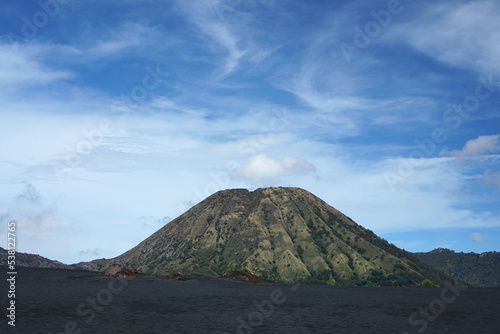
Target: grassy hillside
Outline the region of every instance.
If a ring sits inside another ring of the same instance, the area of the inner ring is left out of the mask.
[[[500,287],[500,253],[496,252],[490,252],[481,254],[469,253],[459,253],[446,249],[437,249],[427,253],[417,253],[415,254],[420,260],[448,274],[472,285],[478,287]]]

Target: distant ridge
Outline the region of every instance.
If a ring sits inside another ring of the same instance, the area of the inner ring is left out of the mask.
[[[309,192],[299,188],[262,188],[251,192],[246,189],[234,189],[217,192],[183,214],[156,232],[131,250],[113,259],[103,259],[77,265],[91,269],[102,270],[111,263],[130,265],[142,272],[150,274],[165,274],[175,272],[191,273],[219,277],[236,270],[245,271],[269,280],[287,282],[323,283],[341,285],[371,285],[404,286],[418,285],[426,277],[439,285],[444,285],[449,276],[422,262],[412,254],[400,249],[375,235]]]
[[[488,252],[480,254],[472,253],[457,253],[449,249],[439,248],[427,253],[414,253],[422,261],[444,272],[453,277],[457,278],[477,287],[500,287],[500,252]]]
[[[83,269],[75,265],[67,265],[55,260],[51,260],[42,256],[28,253],[16,252],[15,259],[16,263],[16,267],[46,268],[61,269]],[[8,265],[8,251],[0,246],[0,265]]]

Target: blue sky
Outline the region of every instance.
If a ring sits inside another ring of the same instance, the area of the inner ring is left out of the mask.
[[[400,247],[412,251],[429,251],[440,246],[464,252],[500,251],[500,6],[497,1],[263,1],[259,0],[191,1],[90,1],[46,0],[4,3],[0,12],[0,211],[1,246],[6,247],[7,221],[18,220],[18,251],[36,253],[68,263],[120,255],[201,200],[220,189],[295,186],[309,190],[362,225]]]

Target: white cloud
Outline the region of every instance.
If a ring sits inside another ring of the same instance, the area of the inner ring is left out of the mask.
[[[470,235],[470,238],[472,238],[472,239],[479,243],[488,242],[493,242],[497,241],[495,239],[490,237],[485,234],[475,232]]]
[[[256,155],[238,171],[233,174],[236,178],[256,179],[259,180],[274,179],[278,179],[282,177],[297,174],[311,173],[315,171],[315,169],[313,165],[303,159],[299,158],[287,157],[280,161],[274,159],[263,153]]]
[[[69,78],[73,75],[69,71],[50,68],[40,62],[39,58],[44,51],[42,46],[29,44],[24,45],[20,44],[0,44],[0,87],[9,89],[16,88],[24,88],[39,85],[46,85],[53,82]]]
[[[52,235],[54,231],[62,227],[67,226],[67,223],[59,217],[58,212],[57,203],[48,201],[33,184],[28,183],[22,192],[18,193],[10,202],[7,212],[2,213],[0,217],[0,223],[4,226],[9,221],[17,221],[20,230],[22,230],[24,236],[31,238],[43,238]]]
[[[492,153],[500,151],[500,135],[489,135],[487,136],[480,136],[476,139],[470,140],[466,143],[463,149],[459,151],[455,151],[449,152],[453,155],[458,156],[476,156],[481,155],[485,153]]]
[[[428,10],[412,22],[395,25],[390,37],[406,42],[418,50],[447,64],[486,73],[500,73],[500,64],[498,60],[500,56],[500,22],[498,18],[500,14],[500,6],[498,1],[483,1],[435,3],[429,6]]]
[[[478,138],[467,141],[463,148],[460,150],[447,151],[446,149],[441,152],[441,155],[446,156],[453,156],[457,157],[458,161],[463,163],[466,158],[472,158],[487,154],[492,154],[500,151],[500,135],[487,135],[485,136],[479,136]]]
[[[24,192],[18,194],[15,198],[17,201],[22,202],[27,202],[31,205],[37,205],[41,203],[43,199],[41,193],[31,184],[27,184]]]
[[[90,256],[94,259],[101,255],[102,250],[101,248],[97,248],[91,249],[87,248],[86,250],[83,250],[79,252],[79,255],[82,256]]]

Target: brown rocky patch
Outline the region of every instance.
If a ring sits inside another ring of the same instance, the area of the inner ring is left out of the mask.
[[[187,279],[181,272],[177,272],[172,274],[167,274],[163,276],[164,278],[169,279],[184,281],[188,280]]]
[[[232,271],[222,277],[228,279],[229,279],[237,281],[255,283],[271,283],[271,281],[269,281],[257,276],[246,271]]]

